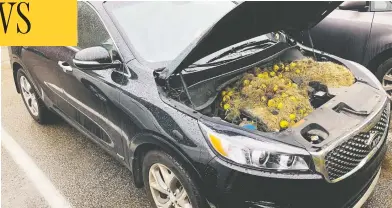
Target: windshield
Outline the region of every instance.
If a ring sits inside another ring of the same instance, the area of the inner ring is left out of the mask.
[[[197,38],[214,23],[228,12],[236,6],[233,2],[108,2],[104,4],[110,15],[114,20],[123,34],[127,39],[134,51],[139,57],[148,62],[161,62],[173,60],[193,41]]]

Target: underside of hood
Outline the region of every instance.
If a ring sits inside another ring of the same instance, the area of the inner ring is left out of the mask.
[[[179,72],[198,60],[214,52],[240,42],[246,40],[271,32],[282,30],[291,31],[301,31],[312,27],[318,23],[337,7],[342,3],[340,2],[294,2],[245,2],[241,3],[219,20],[198,39],[192,43],[173,61],[160,73],[160,78],[167,79],[171,74]]]

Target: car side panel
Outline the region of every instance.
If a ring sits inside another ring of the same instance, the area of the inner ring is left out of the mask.
[[[54,61],[61,47],[33,47],[27,46],[22,48],[20,55],[20,59],[23,64],[26,68],[30,74],[33,81],[36,85],[37,92],[44,101],[45,103],[45,96],[51,100],[56,106],[61,95],[61,93],[55,90],[52,86],[60,86],[60,81],[58,77],[58,72],[56,63]]]
[[[370,38],[368,42],[368,46],[364,57],[363,65],[368,66],[368,65],[372,59],[382,52],[392,48],[392,10],[387,12],[375,12],[372,28]],[[392,56],[392,50],[391,52],[391,58]],[[374,68],[370,70],[375,70]]]
[[[121,126],[121,121],[119,117],[109,120],[107,117],[118,109],[114,103],[118,103],[119,95],[116,83],[112,75],[116,73],[114,69],[98,70],[81,70],[73,65],[72,60],[77,50],[77,48],[63,47],[63,52],[57,61],[65,62],[70,65],[71,71],[67,71],[59,70],[59,76],[61,83],[61,87],[59,90],[63,92],[63,99],[59,103],[60,110],[74,122],[82,127],[90,133],[93,139],[100,143],[113,155],[118,155],[122,158],[124,153]]]
[[[137,148],[137,144],[144,143],[139,141],[134,141],[137,137],[142,138],[139,134],[147,134],[154,135],[166,141],[171,144],[177,149],[182,152],[193,161],[207,161],[210,159],[209,155],[201,155],[201,153],[207,146],[206,142],[198,126],[197,119],[185,114],[163,102],[159,95],[158,89],[153,75],[153,71],[142,66],[135,59],[126,65],[132,72],[133,76],[127,80],[121,88],[120,97],[120,103],[124,112],[123,116],[124,122],[124,136],[126,144],[129,149],[129,157],[131,160],[135,157],[134,152]]]
[[[344,10],[335,10],[311,30],[311,36],[316,49],[350,60],[357,62],[362,63],[364,50],[370,33],[371,23],[373,18],[374,12],[363,12]],[[307,34],[305,32],[301,38],[305,45],[310,46]]]

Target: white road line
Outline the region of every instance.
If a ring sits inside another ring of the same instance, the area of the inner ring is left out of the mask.
[[[67,200],[56,188],[34,162],[31,158],[3,128],[1,128],[1,144],[7,151],[11,156],[17,165],[23,170],[26,175],[34,185],[34,186],[45,199],[52,208],[71,208],[70,204]]]

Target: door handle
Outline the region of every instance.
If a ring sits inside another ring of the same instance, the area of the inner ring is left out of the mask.
[[[64,72],[72,72],[73,70],[71,66],[66,62],[60,61],[58,61],[58,65],[61,67]]]

